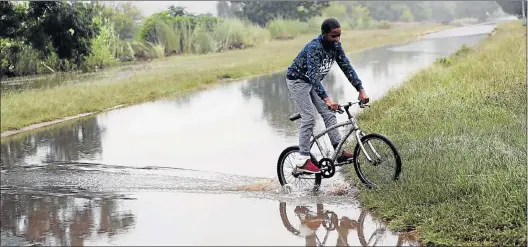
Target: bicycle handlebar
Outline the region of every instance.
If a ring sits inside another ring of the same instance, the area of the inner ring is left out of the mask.
[[[347,111],[349,107],[355,104],[359,104],[360,109],[361,108],[370,107],[370,105],[366,105],[369,103],[364,103],[361,101],[357,101],[353,102],[348,102],[345,104],[339,104],[338,108],[335,111],[341,114],[343,114],[345,111],[346,110]],[[328,106],[328,109],[332,110],[330,106]],[[345,108],[345,110],[344,110],[341,108]]]
[[[348,108],[353,105],[358,103],[360,108],[364,108],[367,106],[371,106],[356,100],[355,102],[348,102],[345,104],[339,104],[338,109],[335,111],[333,112],[337,112],[341,114],[345,113],[345,111],[346,111],[349,118],[351,118],[352,117],[348,111]],[[289,117],[290,121],[294,121],[301,118],[301,116],[299,112],[298,112],[290,116]],[[331,110],[330,106],[327,108]],[[344,108],[345,110],[342,109]]]

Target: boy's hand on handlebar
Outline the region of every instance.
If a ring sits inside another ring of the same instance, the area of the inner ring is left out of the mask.
[[[369,101],[369,97],[366,93],[364,89],[362,89],[359,91],[359,95],[358,99],[364,104],[368,103]]]
[[[329,107],[331,109],[334,111],[338,109],[339,105],[340,104],[335,103],[332,98],[328,97],[324,99],[324,101]]]

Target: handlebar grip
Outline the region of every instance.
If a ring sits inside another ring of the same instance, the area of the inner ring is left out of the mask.
[[[341,114],[344,113],[344,110],[343,110],[341,105],[338,105],[340,106],[336,109],[338,110],[334,110],[337,112]],[[327,106],[329,110],[335,111],[330,107],[330,106]]]
[[[299,112],[298,112],[294,114],[293,114],[290,116],[289,117],[290,121],[294,121],[301,118],[301,116]]]

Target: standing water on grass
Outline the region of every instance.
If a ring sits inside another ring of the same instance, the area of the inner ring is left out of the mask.
[[[119,109],[8,138],[2,138],[1,177],[2,193],[7,200],[2,200],[2,245],[9,244],[42,243],[56,245],[104,244],[195,245],[249,245],[253,244],[268,245],[310,245],[325,241],[325,228],[329,233],[328,244],[338,243],[363,246],[376,229],[375,222],[368,215],[369,223],[364,224],[365,214],[350,205],[354,203],[351,198],[327,194],[322,197],[299,198],[294,194],[285,196],[270,192],[276,188],[276,162],[281,151],[288,146],[297,144],[299,122],[289,122],[288,116],[296,112],[295,106],[288,93],[283,72],[227,84],[220,84],[211,89],[176,97]],[[372,100],[380,99],[390,88],[398,86],[413,73],[432,64],[438,58],[447,56],[463,45],[473,46],[484,39],[494,26],[481,25],[476,28],[463,28],[437,33],[405,45],[379,47],[348,55]],[[330,96],[340,103],[357,100],[357,93],[335,65],[323,82]],[[401,238],[387,231],[378,245],[395,245],[400,242],[413,242],[412,237]],[[341,176],[335,176],[331,179],[322,181],[323,185],[336,184]],[[318,118],[317,131],[323,128],[322,120]],[[298,215],[306,220],[304,225],[299,224]],[[344,120],[347,116],[339,115],[337,120]],[[261,179],[274,179],[270,184]],[[207,193],[195,193],[198,189]]]

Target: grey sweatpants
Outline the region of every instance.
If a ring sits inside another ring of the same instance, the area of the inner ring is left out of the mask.
[[[310,155],[310,138],[315,125],[315,116],[316,110],[321,116],[327,129],[328,128],[337,123],[336,116],[328,107],[312,88],[312,85],[302,80],[291,80],[287,79],[287,85],[291,95],[301,116],[299,139],[300,154],[308,156]],[[335,146],[340,142],[341,137],[337,128],[328,133],[332,145]]]

